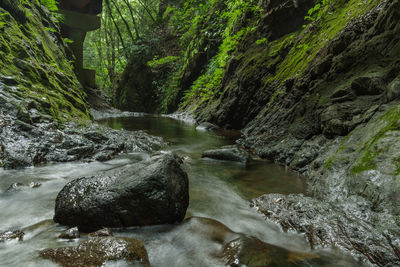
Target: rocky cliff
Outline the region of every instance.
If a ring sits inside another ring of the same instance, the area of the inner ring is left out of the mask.
[[[43,1],[29,0],[0,0],[0,167],[9,168],[25,167],[47,162],[61,162],[92,158],[98,160],[107,160],[118,153],[124,151],[151,151],[160,147],[163,143],[160,138],[154,138],[142,132],[132,133],[124,131],[116,131],[90,123],[91,116],[88,105],[86,93],[77,79],[72,66],[73,56],[65,43],[71,40],[65,40],[60,36],[59,24],[60,16],[49,11],[45,5],[39,5]]]
[[[179,96],[186,91],[185,97],[179,99],[180,109],[191,113],[200,121],[208,121],[223,127],[241,129],[245,137],[239,142],[260,156],[288,166],[306,176],[309,185],[307,196],[297,195],[288,196],[266,195],[252,201],[266,216],[280,224],[284,229],[305,232],[311,247],[339,247],[363,261],[382,266],[400,265],[400,194],[400,13],[400,0],[346,0],[314,2],[309,0],[287,1],[266,0],[258,2],[231,1],[227,6],[220,1],[205,1],[195,12],[186,5],[175,7],[175,12],[183,18],[192,16],[194,23],[190,26],[171,24],[181,36],[182,53],[176,62],[182,63],[177,71],[170,72],[170,78],[159,92],[165,96]]]

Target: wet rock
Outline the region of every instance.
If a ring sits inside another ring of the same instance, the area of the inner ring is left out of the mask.
[[[10,193],[20,191],[22,186],[24,186],[24,184],[19,182],[17,182],[12,184],[7,188],[6,192]]]
[[[387,101],[392,101],[399,97],[400,95],[400,79],[397,79],[393,81],[388,87],[386,94]]]
[[[151,136],[142,131],[130,132],[123,130],[119,131],[103,126],[95,124],[90,124],[86,127],[81,127],[74,124],[67,124],[65,128],[61,130],[53,123],[39,123],[32,125],[19,121],[11,121],[11,125],[2,129],[0,136],[0,144],[2,144],[2,160],[4,167],[10,169],[31,166],[41,163],[52,162],[64,162],[73,161],[81,159],[91,159],[103,161],[108,160],[119,153],[124,152],[153,152],[158,150],[165,144],[161,138]]]
[[[22,241],[25,234],[23,231],[19,230],[10,230],[0,233],[0,242],[2,242],[15,239],[15,240]]]
[[[113,235],[112,231],[108,228],[104,228],[99,230],[98,230],[92,233],[89,233],[88,236],[91,237],[104,237],[113,236]]]
[[[305,252],[299,252],[291,251],[281,247],[266,243],[254,237],[240,233],[236,233],[220,222],[212,219],[199,217],[192,217],[187,219],[175,229],[180,233],[184,233],[189,236],[199,236],[208,240],[209,244],[219,244],[216,246],[211,246],[222,248],[215,251],[210,252],[220,260],[226,266],[314,266],[321,266],[322,261],[319,255]]]
[[[370,261],[379,266],[396,266],[400,264],[400,258],[398,252],[400,249],[399,231],[389,225],[396,220],[394,215],[376,213],[370,210],[370,204],[359,197],[354,197],[343,202],[329,203],[307,197],[300,195],[291,195],[287,196],[279,194],[268,194],[253,200],[252,205],[254,206],[269,219],[278,223],[284,231],[296,231],[304,234],[311,248],[318,248],[334,246],[350,252],[356,257],[366,262]],[[384,229],[390,227],[390,231]]]
[[[317,266],[322,262],[316,254],[296,252],[287,250],[287,249],[265,243],[254,237],[243,235],[238,238],[231,241],[224,245],[222,253],[222,256],[228,266],[252,266],[256,267],[279,266]]]
[[[196,127],[196,130],[201,131],[210,131],[217,130],[219,127],[211,123],[207,122],[204,122],[200,124]]]
[[[202,154],[202,158],[210,158],[214,159],[238,162],[246,164],[250,159],[250,157],[247,151],[241,147],[237,145],[233,145],[231,146],[225,146],[219,149],[204,151]]]
[[[22,190],[23,187],[36,188],[40,187],[42,184],[38,182],[33,182],[33,181],[28,184],[28,185],[18,182],[12,184],[7,188],[6,192],[10,193],[15,192]]]
[[[155,156],[145,161],[115,169],[90,177],[86,177],[74,180],[67,184],[57,196],[56,203],[54,221],[64,225],[73,226],[78,226],[80,230],[94,230],[106,227],[121,227],[164,224],[168,224],[182,221],[185,215],[189,200],[187,175],[181,168],[179,164],[172,155],[165,155]]]
[[[80,233],[79,232],[78,227],[75,227],[68,229],[59,235],[59,238],[66,239],[76,239],[80,237]]]
[[[88,132],[84,134],[85,137],[90,140],[96,143],[101,143],[109,140],[109,138],[108,138],[102,134],[98,132],[94,131],[90,132]]]
[[[107,161],[111,159],[113,154],[115,153],[111,151],[102,151],[100,152],[95,155],[94,155],[93,159],[97,161]]]
[[[31,184],[30,182],[28,186],[31,188],[37,188],[41,186],[42,184],[38,182],[31,182]]]
[[[354,80],[351,85],[352,90],[357,94],[355,95],[377,95],[381,94],[384,90],[384,86],[383,82],[379,79],[378,78],[364,77],[359,77]]]
[[[122,237],[119,238],[115,237],[97,237],[81,243],[75,247],[64,247],[52,249],[45,249],[39,253],[42,258],[51,260],[65,267],[86,266],[100,266],[109,261],[125,261],[127,264],[137,266],[150,266],[148,259],[147,251],[140,240]]]

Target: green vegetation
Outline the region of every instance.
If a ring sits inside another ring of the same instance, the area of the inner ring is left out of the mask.
[[[21,100],[21,106],[32,106],[46,114],[50,114],[56,122],[62,123],[68,120],[75,120],[84,121],[90,118],[90,114],[85,102],[85,95],[73,71],[73,67],[66,57],[65,52],[62,47],[56,44],[53,35],[57,26],[52,18],[43,18],[39,11],[35,5],[35,0],[23,2],[24,6],[21,5],[22,0],[15,4],[26,14],[32,14],[26,17],[27,21],[22,24],[15,18],[3,9],[0,8],[2,33],[0,36],[0,67],[2,76],[12,80],[17,86],[5,86],[4,89],[12,95]],[[46,20],[47,26],[42,25],[42,20]],[[47,5],[51,4],[51,1],[46,1]]]
[[[362,153],[362,157],[358,161],[352,168],[351,171],[353,174],[360,173],[364,171],[374,169],[376,168],[376,164],[374,161],[378,156],[386,152],[380,150],[376,145],[379,141],[383,137],[388,134],[392,131],[400,131],[400,127],[399,123],[400,119],[400,107],[396,106],[385,113],[382,117],[378,119],[376,124],[379,125],[379,131],[367,142],[364,145],[361,149]],[[397,169],[395,175],[400,174],[399,169]],[[395,164],[399,167],[399,162]],[[393,160],[396,161],[396,159]]]
[[[157,56],[152,60],[147,62],[148,66],[152,68],[158,68],[170,63],[171,63],[178,60],[180,58],[176,56],[169,56],[162,58],[158,58]]]
[[[57,3],[59,1],[53,0],[36,0],[39,5],[39,3],[41,4],[45,6],[46,6],[47,9],[51,11],[56,11],[58,10]]]

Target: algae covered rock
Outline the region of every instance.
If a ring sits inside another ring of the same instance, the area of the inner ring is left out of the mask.
[[[183,221],[189,201],[188,184],[188,176],[182,169],[180,165],[172,155],[165,154],[160,156],[155,156],[145,161],[115,169],[90,177],[79,178],[68,183],[58,195],[56,201],[54,221],[64,225],[77,226],[81,229],[92,230],[100,229],[104,227],[122,227],[167,224]]]
[[[64,267],[87,266],[103,266],[104,263],[108,262],[125,261],[127,264],[137,266],[150,266],[148,258],[147,252],[141,241],[133,238],[115,237],[97,237],[81,243],[75,247],[64,247],[52,249],[51,248],[40,251],[40,255],[42,258],[51,260],[59,264]]]

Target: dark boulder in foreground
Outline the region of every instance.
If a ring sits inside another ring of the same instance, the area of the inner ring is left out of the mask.
[[[231,161],[238,162],[246,164],[250,159],[248,152],[239,146],[237,145],[232,145],[230,146],[225,146],[219,149],[204,151],[202,155],[203,158],[209,158],[219,160]]]
[[[103,237],[101,238],[97,237],[81,243],[75,247],[64,247],[52,249],[45,249],[39,253],[42,258],[51,260],[65,267],[86,266],[103,266],[103,264],[109,261],[125,261],[127,264],[137,266],[150,266],[148,259],[147,251],[140,240],[122,237],[119,238],[115,237]]]
[[[54,221],[64,225],[77,226],[82,230],[94,230],[106,227],[122,227],[167,224],[183,221],[189,201],[187,174],[183,171],[173,155],[166,154],[164,155],[156,156],[144,161],[112,170],[90,177],[79,178],[68,183],[58,195],[56,201]]]

